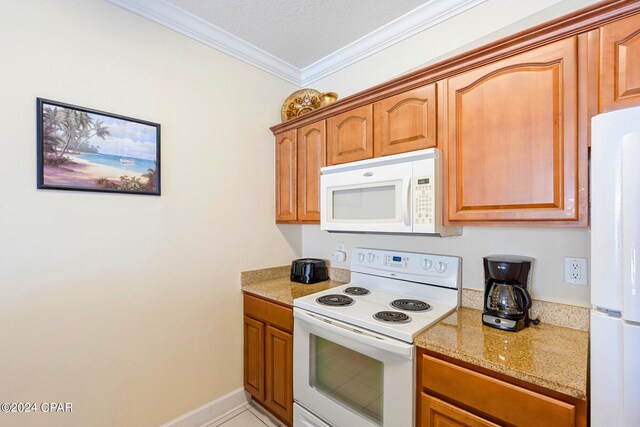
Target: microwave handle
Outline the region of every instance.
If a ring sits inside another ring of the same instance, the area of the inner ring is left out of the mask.
[[[402,194],[402,213],[403,221],[406,226],[411,226],[410,207],[410,191],[411,177],[403,177]]]

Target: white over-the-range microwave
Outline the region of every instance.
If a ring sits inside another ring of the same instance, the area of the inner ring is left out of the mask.
[[[437,148],[431,148],[412,152],[337,165],[322,168],[320,197],[321,205],[321,229],[334,232],[404,233],[446,236],[460,235],[462,231],[461,227],[443,227],[441,165],[441,153]]]

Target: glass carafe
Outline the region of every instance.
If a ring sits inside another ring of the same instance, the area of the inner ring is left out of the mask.
[[[524,316],[525,311],[531,307],[531,299],[529,293],[517,282],[508,282],[492,281],[487,294],[486,306],[490,310],[505,316],[513,317]]]

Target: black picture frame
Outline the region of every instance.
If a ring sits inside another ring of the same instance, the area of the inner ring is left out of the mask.
[[[135,194],[161,196],[161,169],[160,156],[161,128],[160,124],[38,97],[36,101],[37,113],[37,188],[49,190],[87,191],[94,192]]]

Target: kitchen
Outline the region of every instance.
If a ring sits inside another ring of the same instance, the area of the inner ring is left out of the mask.
[[[106,425],[159,425],[242,388],[242,303],[239,272],[288,264],[297,257],[329,258],[340,242],[348,254],[356,247],[401,249],[405,251],[462,256],[464,288],[482,290],[482,257],[496,252],[534,256],[532,296],[538,299],[588,308],[590,288],[563,284],[563,256],[589,257],[589,232],[587,228],[464,227],[462,236],[443,238],[325,233],[316,225],[274,224],[275,198],[273,136],[268,129],[279,121],[278,108],[287,95],[301,87],[275,77],[109,3],[69,1],[55,7],[47,2],[11,5],[3,15],[3,50],[12,60],[3,71],[8,81],[4,117],[12,119],[2,153],[28,166],[35,153],[34,100],[40,96],[162,122],[163,154],[163,196],[156,198],[35,191],[35,170],[9,162],[3,207],[2,284],[8,283],[3,300],[3,337],[13,345],[2,352],[3,377],[11,387],[1,387],[5,401],[67,399],[75,404],[69,418],[29,418],[29,414],[4,414],[0,422],[95,425],[98,418]],[[338,92],[342,98],[421,67],[439,57],[461,53],[589,5],[595,2],[487,2],[312,84],[317,90]],[[75,40],[80,60],[70,64],[61,59],[62,40]],[[348,270],[350,258],[331,266]]]

